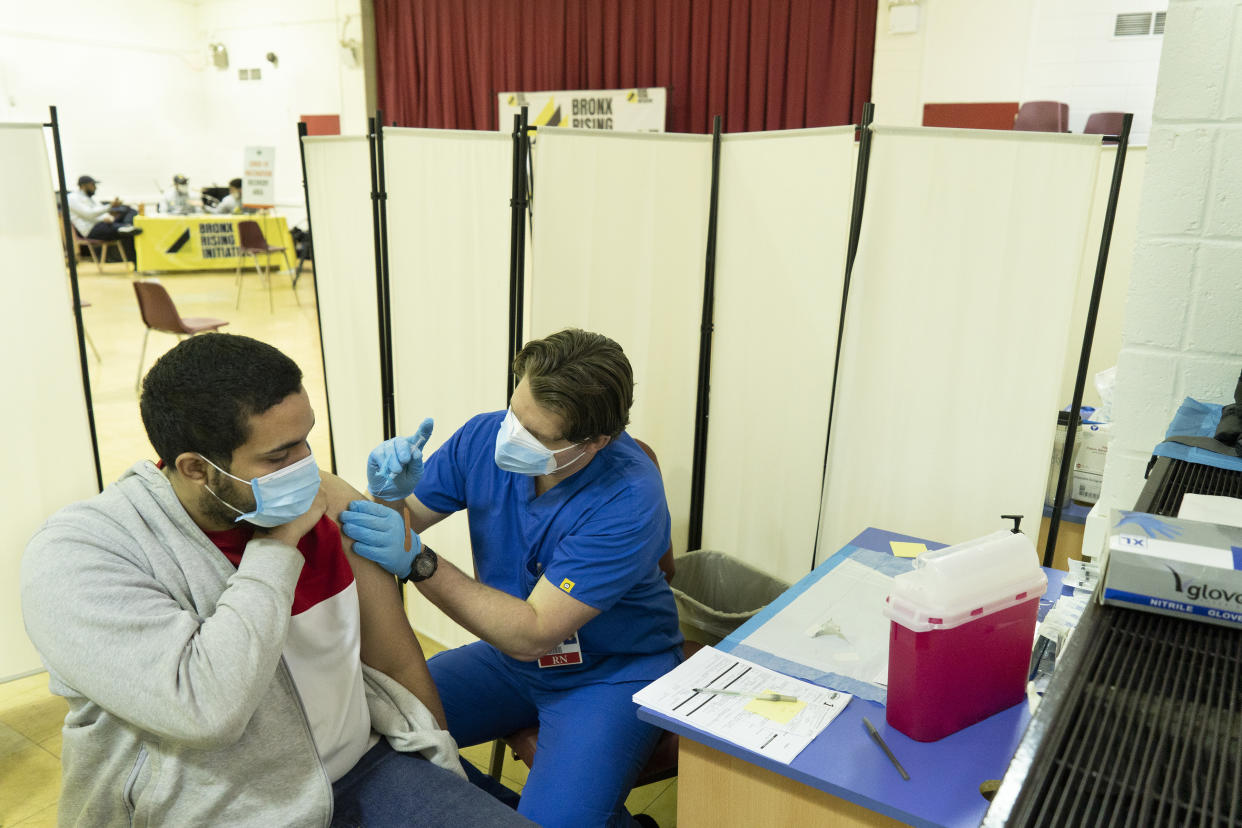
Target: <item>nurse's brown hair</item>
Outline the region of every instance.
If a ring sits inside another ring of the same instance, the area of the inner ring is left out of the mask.
[[[602,436],[616,438],[629,422],[629,411],[633,403],[633,376],[631,366],[620,345],[606,336],[574,328],[570,328],[526,344],[514,359],[513,372],[518,381],[525,378],[534,401],[540,406],[553,412],[564,420],[566,432],[561,438],[576,443]]]

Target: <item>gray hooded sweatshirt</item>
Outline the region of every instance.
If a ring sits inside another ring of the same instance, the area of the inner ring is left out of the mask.
[[[297,549],[271,539],[251,540],[236,570],[189,517],[162,472],[144,460],[98,496],[60,510],[31,538],[22,561],[21,590],[25,627],[49,671],[51,691],[70,702],[63,732],[60,825],[329,825],[334,801],[330,781],[321,763],[299,695],[282,657],[294,591],[304,559]],[[463,775],[454,742],[417,698],[392,678],[363,666],[371,725],[399,750],[420,752],[432,762]]]

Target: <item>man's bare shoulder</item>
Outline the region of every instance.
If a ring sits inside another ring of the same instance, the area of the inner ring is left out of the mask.
[[[321,487],[328,501],[327,514],[335,521],[339,523],[340,513],[345,510],[352,500],[368,499],[350,484],[331,472],[320,470]]]

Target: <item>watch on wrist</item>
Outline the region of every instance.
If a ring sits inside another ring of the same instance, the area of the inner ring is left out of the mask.
[[[436,572],[438,565],[438,556],[429,546],[423,544],[421,550],[414,558],[411,565],[410,573],[401,580],[408,583],[415,583],[428,579]]]

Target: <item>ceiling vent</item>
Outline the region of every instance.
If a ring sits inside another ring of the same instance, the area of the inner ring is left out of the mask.
[[[1153,34],[1160,35],[1164,34],[1165,26],[1166,12],[1162,11],[1155,13],[1153,27]]]

